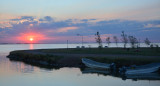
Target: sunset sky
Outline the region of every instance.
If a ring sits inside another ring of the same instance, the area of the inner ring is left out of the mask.
[[[99,31],[101,35],[104,43],[106,37],[111,36],[109,37],[118,36],[120,40],[121,31],[125,31],[126,34],[135,36],[142,41],[147,37],[153,42],[160,42],[160,0],[0,0],[0,43],[58,43],[66,43],[66,40],[68,40],[72,43],[77,43],[81,41],[81,37],[76,34],[80,34],[84,36],[84,42],[95,42],[95,38],[94,34]]]

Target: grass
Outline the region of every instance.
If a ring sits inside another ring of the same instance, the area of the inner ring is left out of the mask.
[[[48,54],[44,55],[42,54],[38,54],[26,53],[26,52],[22,50],[23,51],[14,51],[10,52],[11,57],[12,55],[26,60],[30,60],[43,61],[50,63],[56,63],[59,59],[63,58],[60,56],[56,56]]]
[[[146,48],[139,48],[138,50],[136,49],[129,49],[129,50],[121,48],[105,48],[101,49],[95,48],[87,48],[81,49],[72,48],[68,49],[44,49],[40,50],[41,52],[50,53],[65,53],[76,54],[74,53],[79,54],[118,54],[133,55],[137,55],[152,56],[160,56],[160,48],[156,49]]]

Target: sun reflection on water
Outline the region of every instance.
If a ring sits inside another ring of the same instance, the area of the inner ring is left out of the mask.
[[[33,45],[34,44],[29,44],[29,49],[33,50],[32,49],[34,48]]]

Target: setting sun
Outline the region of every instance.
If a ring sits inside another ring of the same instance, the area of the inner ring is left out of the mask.
[[[18,35],[17,39],[25,43],[38,43],[38,42],[48,39],[42,34],[41,34],[33,32],[30,32],[26,33],[22,33],[19,37]]]
[[[32,41],[35,39],[31,38],[28,40]]]

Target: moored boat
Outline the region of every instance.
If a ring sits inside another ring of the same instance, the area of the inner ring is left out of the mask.
[[[91,68],[101,68],[110,69],[110,66],[112,65],[109,64],[97,62],[86,58],[82,58],[82,63],[86,64],[84,65]]]
[[[159,70],[160,66],[160,63],[152,63],[150,64],[145,65],[134,67],[136,68],[127,68],[123,67],[120,71],[121,71],[125,72],[123,73],[127,75],[130,74],[142,74],[151,73]]]

